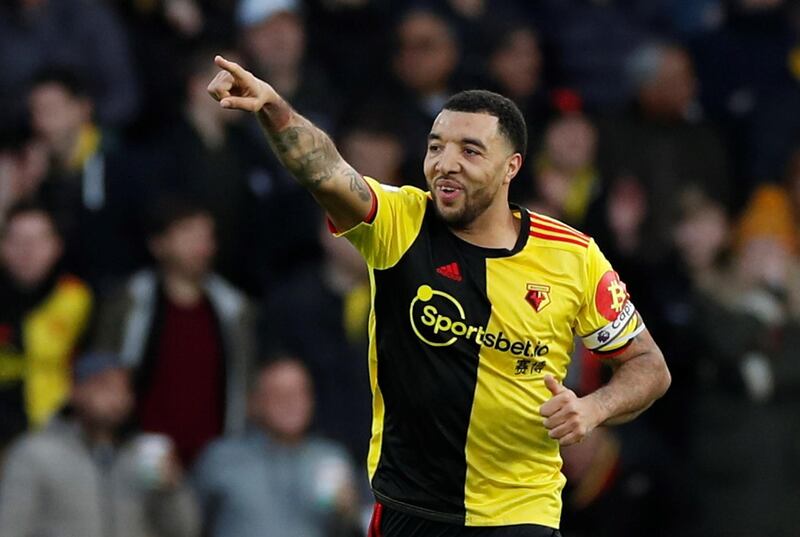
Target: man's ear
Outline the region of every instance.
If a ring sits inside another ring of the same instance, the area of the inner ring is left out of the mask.
[[[523,156],[519,153],[515,153],[508,158],[506,166],[506,172],[503,184],[509,184],[519,172],[522,166],[523,160]]]

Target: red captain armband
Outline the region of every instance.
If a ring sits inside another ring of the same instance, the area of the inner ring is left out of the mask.
[[[373,223],[377,213],[377,196],[373,190],[370,184],[367,182],[368,187],[372,198],[371,206],[370,210],[363,220],[363,222],[369,224]],[[327,226],[330,233],[335,234],[340,232],[335,226],[330,218],[331,217],[326,217]]]

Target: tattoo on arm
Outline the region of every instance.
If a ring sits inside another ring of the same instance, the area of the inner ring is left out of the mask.
[[[290,173],[296,178],[299,183],[313,193],[321,193],[323,185],[330,182],[329,192],[344,193],[347,187],[363,204],[372,200],[372,193],[363,177],[342,158],[329,136],[305,118],[293,111],[288,103],[282,102],[268,110],[264,109],[259,113],[258,117],[275,154]]]
[[[372,196],[367,185],[365,180],[353,169],[351,168],[345,173],[350,179],[350,192],[356,192],[361,200],[366,201],[370,201]]]
[[[304,120],[304,124],[292,126],[278,132],[269,132],[269,138],[277,155],[286,168],[295,176],[300,183],[310,189],[314,190],[335,176],[341,164],[342,160],[332,141],[324,132]]]

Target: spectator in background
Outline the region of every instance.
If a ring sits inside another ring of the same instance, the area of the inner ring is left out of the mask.
[[[503,40],[500,34],[511,31],[511,27],[522,21],[537,21],[536,8],[524,0],[427,0],[423,2],[412,1],[405,2],[406,6],[423,6],[435,9],[437,13],[446,18],[453,31],[458,35],[461,61],[459,72],[464,87],[472,87],[476,83],[485,79],[486,72],[487,44],[490,49],[497,39]]]
[[[47,151],[44,144],[34,138],[27,126],[13,125],[0,130],[0,226],[4,221],[6,211],[20,200],[33,197],[43,180],[48,168]]]
[[[600,130],[601,154],[604,173],[612,182],[624,177],[639,183],[646,194],[648,208],[647,219],[642,226],[643,238],[637,254],[651,262],[663,261],[669,250],[671,233],[678,210],[677,203],[681,191],[694,186],[724,204],[729,203],[731,188],[728,175],[727,158],[721,139],[710,126],[701,122],[696,101],[697,88],[691,59],[685,49],[675,45],[651,44],[637,49],[629,59],[628,70],[631,82],[636,91],[634,107],[624,116],[605,123]]]
[[[719,24],[712,30],[689,42],[696,65],[703,107],[725,136],[730,155],[732,179],[738,187],[734,192],[734,206],[737,211],[741,209],[752,189],[758,182],[766,180],[776,181],[780,179],[783,161],[787,156],[795,137],[784,129],[791,124],[797,125],[797,103],[788,103],[794,100],[783,91],[792,85],[791,50],[793,44],[791,11],[787,0],[726,0],[717,6]],[[759,125],[756,138],[751,140],[753,119],[770,121],[768,125]],[[760,118],[760,112],[771,108],[770,118]]]
[[[488,50],[487,71],[490,86],[496,91],[512,99],[522,111],[528,125],[532,145],[538,145],[539,138],[550,110],[549,100],[543,78],[544,58],[540,46],[539,36],[532,26],[515,19],[502,25],[498,24],[491,36],[493,39]]]
[[[529,208],[564,221],[571,225],[588,230],[594,223],[587,222],[591,206],[598,198],[602,190],[602,185],[596,161],[597,141],[597,132],[592,122],[578,110],[566,112],[550,122],[545,130],[541,149],[534,157],[532,168],[536,197],[528,204]]]
[[[115,0],[112,4],[125,25],[133,44],[132,53],[139,82],[142,104],[133,124],[125,133],[132,139],[146,139],[161,128],[176,120],[182,104],[183,72],[175,67],[190,59],[195,52],[211,43],[223,43],[228,47],[232,46],[235,34],[234,13],[236,0]]]
[[[385,64],[391,38],[391,15],[399,3],[382,0],[305,0],[303,4],[308,28],[314,28],[308,35],[309,48],[314,56],[326,70],[327,75],[339,94],[351,102],[355,102],[375,91],[373,84],[385,78],[387,69]]]
[[[274,82],[274,87],[293,102],[298,111],[329,130],[333,127],[337,101],[324,73],[306,54],[306,27],[300,11],[302,3],[298,0],[239,0],[236,16],[240,29],[241,46],[249,69],[257,76]]]
[[[256,374],[250,396],[250,414],[254,427],[245,436],[224,438],[210,445],[196,466],[193,481],[205,515],[205,527],[209,537],[332,537],[358,534],[358,506],[354,483],[354,470],[348,457],[338,445],[307,435],[315,404],[311,377],[300,361],[289,356],[281,356],[266,365]]]
[[[75,368],[75,384],[69,407],[42,431],[24,436],[10,451],[3,479],[0,483],[0,534],[4,537],[29,537],[43,535],[70,537],[193,537],[199,535],[199,518],[191,493],[182,483],[181,470],[168,446],[153,438],[133,434],[124,428],[134,404],[127,373],[112,355],[89,354],[81,357]]]
[[[512,99],[522,112],[528,127],[530,148],[538,148],[542,143],[543,133],[553,111],[548,93],[543,80],[544,59],[538,35],[532,26],[516,17],[502,22],[495,21],[493,30],[488,35],[488,52],[486,56],[486,86],[491,89]],[[529,198],[533,192],[528,182],[516,180],[512,183],[510,194],[513,199],[517,200]],[[532,175],[531,160],[527,154],[519,176],[526,178]],[[580,107],[580,100],[576,97],[576,102]]]
[[[324,73],[307,52],[307,31],[299,0],[239,0],[236,11],[240,45],[245,62],[253,72],[275,82],[275,86],[291,98],[296,110],[329,131],[333,131],[340,104]],[[262,276],[261,287],[265,293],[269,291],[271,281],[289,274],[298,266],[311,262],[316,262],[320,254],[316,236],[317,207],[313,200],[287,173],[268,147],[257,120],[245,116],[246,126],[258,147],[256,154],[265,158],[267,163],[255,174],[251,175],[251,186],[259,197],[256,206],[257,220],[254,227],[261,230],[281,230],[256,242],[253,264]],[[243,154],[254,154],[250,149],[243,147]]]
[[[773,33],[763,32],[759,26],[755,26],[758,36],[768,41],[783,37],[784,54],[780,54],[774,49],[767,58],[754,57],[754,69],[759,69],[758,75],[747,76],[745,89],[750,91],[744,95],[758,96],[752,115],[752,122],[743,135],[749,162],[749,181],[778,181],[784,170],[784,164],[800,141],[800,2],[792,1],[786,4],[787,12],[778,19],[779,23],[788,25],[788,35],[778,37]],[[767,70],[771,66],[783,68],[786,79],[780,84],[776,79],[778,72],[762,81],[761,62],[766,62]],[[738,41],[732,40],[731,46],[739,45]],[[730,91],[730,85],[721,88]],[[748,58],[751,52],[745,48]]]
[[[44,208],[34,203],[21,202],[9,208],[0,238],[0,257],[2,261],[2,274],[0,278],[0,382],[0,449],[16,435],[31,427],[41,427],[65,401],[69,393],[71,361],[83,335],[92,307],[92,294],[84,282],[60,270],[59,262],[63,251],[63,243],[53,218]]]
[[[113,139],[93,119],[95,106],[83,80],[72,71],[59,69],[47,69],[35,74],[28,96],[33,133],[46,149],[49,161],[49,169],[36,194],[65,229],[66,265],[96,287],[104,287],[111,280],[133,270],[144,258],[137,213],[143,203],[142,179],[134,175],[141,167],[135,160],[129,161],[114,145]]]
[[[23,107],[21,88],[25,88],[35,73],[49,66],[72,69],[91,76],[88,92],[97,104],[97,117],[104,126],[120,126],[131,120],[137,111],[138,87],[131,61],[126,35],[110,8],[104,2],[89,2],[82,0],[10,0],[0,3],[0,73],[0,122],[4,123]]]
[[[714,251],[703,253],[704,246],[685,230],[681,250],[694,272],[696,314],[693,324],[701,351],[695,358],[697,385],[692,407],[692,429],[689,434],[690,456],[698,520],[692,535],[747,535],[780,536],[792,534],[796,529],[800,477],[796,469],[798,434],[796,423],[800,370],[797,349],[800,344],[800,268],[798,264],[794,225],[789,214],[776,211],[766,219],[747,211],[736,230],[732,259],[727,264],[708,265]],[[702,212],[712,214],[721,210],[711,202]],[[720,240],[708,241],[719,246]]]
[[[555,52],[550,70],[553,74],[552,82],[575,89],[584,99],[587,109],[593,111],[616,111],[624,107],[629,97],[628,91],[620,81],[624,80],[626,59],[629,53],[653,37],[644,21],[638,19],[634,4],[656,4],[660,2],[632,0],[541,0],[530,4],[535,4],[536,16],[537,27],[542,31],[542,39],[550,44]]]
[[[248,259],[255,239],[251,233],[257,199],[251,183],[267,165],[258,146],[254,146],[235,114],[220,108],[208,96],[206,89],[208,78],[214,75],[213,65],[207,60],[213,54],[200,51],[186,62],[185,97],[179,119],[169,126],[161,136],[155,137],[149,151],[154,165],[155,190],[175,196],[190,196],[199,200],[209,209],[214,217],[218,248],[214,265],[219,273],[239,286],[254,290],[257,286]]]
[[[758,222],[758,226],[763,230],[770,229],[792,232],[791,240],[800,245],[800,146],[797,146],[791,154],[785,166],[782,183],[765,183],[756,188],[750,197],[745,210],[749,221]]]
[[[148,243],[157,264],[132,276],[123,288],[101,305],[94,347],[119,353],[124,364],[133,370],[137,405],[136,416],[143,431],[167,434],[172,438],[181,461],[187,469],[205,445],[224,432],[240,432],[244,426],[247,370],[252,358],[254,336],[248,299],[211,270],[216,247],[213,218],[207,210],[189,201],[167,197],[155,206]]]
[[[327,224],[320,219],[319,234],[325,255],[321,263],[296,272],[289,278],[280,282],[265,302],[262,317],[262,345],[264,354],[272,354],[284,348],[302,359],[314,380],[314,393],[318,406],[314,430],[345,445],[357,461],[366,460],[371,423],[370,390],[367,366],[367,337],[371,298],[368,273],[363,259],[349,242],[337,240],[329,231]],[[309,337],[309,327],[314,327],[314,338]]]
[[[421,185],[420,171],[426,146],[422,141],[426,139],[432,121],[454,89],[456,72],[460,58],[458,37],[447,19],[432,10],[424,8],[414,8],[403,14],[394,30],[397,42],[391,65],[398,86],[395,90],[393,106],[401,120],[403,139],[408,158],[403,168],[403,176],[409,184]]]
[[[339,129],[338,146],[344,157],[365,175],[378,178],[383,182],[397,186],[403,185],[402,167],[406,152],[401,135],[396,128],[397,120],[390,112],[382,111],[367,106],[364,110],[345,120]]]

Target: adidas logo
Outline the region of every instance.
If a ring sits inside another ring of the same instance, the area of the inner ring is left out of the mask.
[[[449,279],[459,282],[463,280],[460,270],[459,265],[455,262],[449,264],[438,267],[436,270],[437,273]]]

